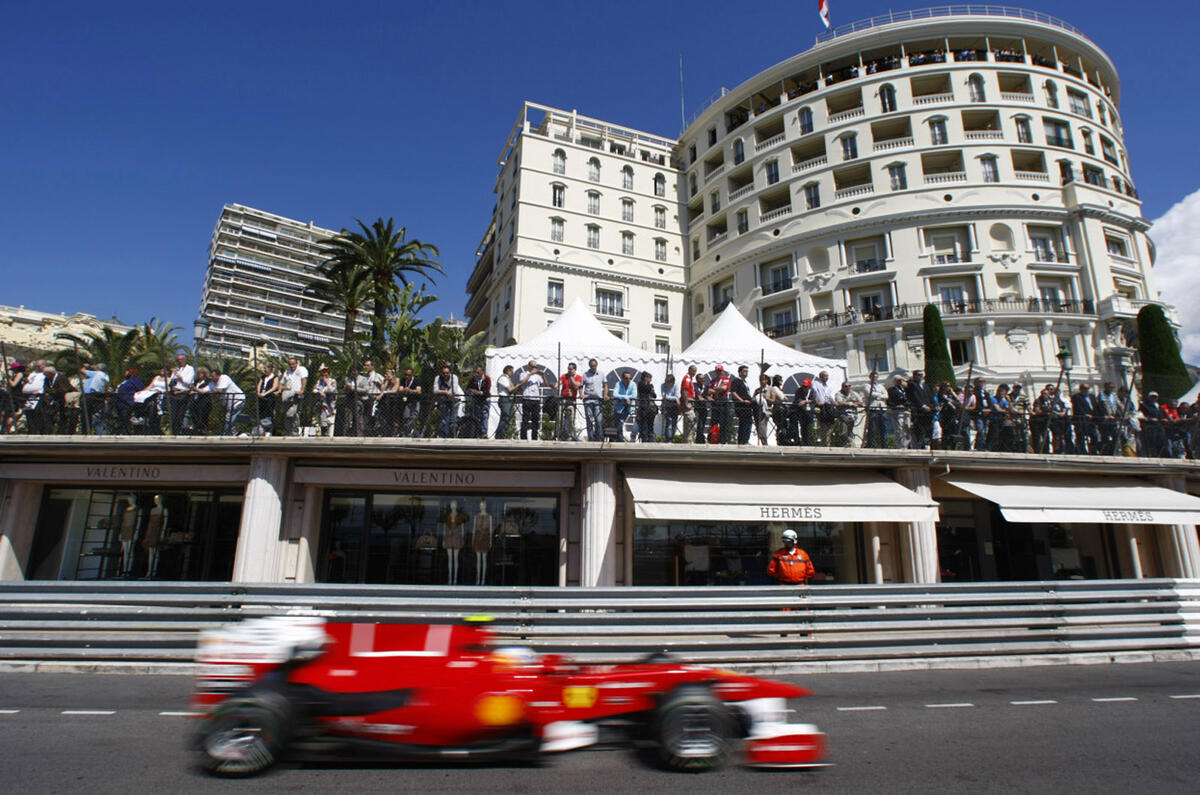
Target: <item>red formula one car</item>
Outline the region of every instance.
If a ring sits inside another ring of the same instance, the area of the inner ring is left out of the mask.
[[[826,742],[815,726],[787,723],[787,700],[809,693],[800,687],[703,667],[660,660],[628,665],[579,666],[557,656],[495,645],[491,633],[477,624],[423,625],[324,622],[321,618],[267,618],[234,624],[202,635],[193,708],[204,716],[197,743],[205,768],[220,775],[250,775],[264,770],[286,755],[306,758],[389,757],[419,761],[488,758],[510,761],[621,739],[655,745],[664,764],[673,770],[698,771],[718,768],[738,752],[743,763],[761,768],[819,767]]]

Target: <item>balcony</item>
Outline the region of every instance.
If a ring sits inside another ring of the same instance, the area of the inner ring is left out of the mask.
[[[873,146],[873,151],[884,151],[910,147],[914,146],[914,138],[910,136],[906,137],[876,141]]]
[[[969,141],[976,141],[999,140],[1003,140],[1003,132],[994,130],[974,130],[965,132],[965,139]]]
[[[857,261],[854,266],[854,272],[858,274],[862,274],[882,271],[886,269],[885,263],[873,258],[871,259]]]
[[[959,171],[953,172],[926,174],[924,177],[925,184],[932,185],[958,183],[967,181],[967,173]]]
[[[994,61],[1004,63],[1025,63],[1026,60],[1024,55],[1011,50],[996,50],[994,53]]]
[[[722,163],[706,173],[705,178],[706,183],[723,173],[726,166]]]
[[[829,124],[833,124],[864,116],[866,110],[861,106],[832,114],[828,116],[827,120]]]
[[[1017,180],[1050,183],[1050,178],[1047,172],[1026,171],[1015,171],[1014,175]]]
[[[742,197],[747,195],[753,191],[754,184],[751,182],[730,192],[729,197],[729,202],[731,203]]]
[[[790,204],[786,206],[780,207],[760,215],[760,223],[766,223],[791,214],[793,210],[792,206]]]
[[[1049,302],[1032,298],[1013,300],[990,299],[982,300],[975,299],[956,302],[933,302],[943,315],[981,315],[996,314],[1019,315],[1065,314],[1096,315],[1094,303],[1090,300]],[[893,306],[878,307],[874,313],[860,314],[857,310],[835,313],[826,313],[797,323],[797,332],[855,326],[877,322],[911,321],[918,322],[922,320],[926,303],[912,303]]]
[[[940,93],[913,97],[913,105],[919,106],[948,103],[954,101],[954,93]]]
[[[799,325],[796,321],[792,321],[764,328],[763,332],[768,338],[775,339],[792,335],[797,333]]]
[[[835,198],[840,200],[856,196],[870,194],[874,192],[874,185],[870,183],[850,186],[835,191]]]
[[[1031,93],[1017,92],[1002,92],[1000,95],[1001,100],[1007,102],[1015,102],[1032,104],[1036,102],[1035,95]]]
[[[787,134],[782,132],[755,144],[755,152],[761,152],[774,146],[783,141]]]
[[[727,232],[721,232],[708,237],[707,244],[708,248],[713,248],[725,242],[727,238]]]
[[[1113,295],[1099,302],[1098,307],[1098,314],[1102,317],[1127,318],[1135,318],[1140,310],[1147,305],[1157,305],[1161,306],[1169,322],[1176,327],[1180,325],[1178,312],[1175,306],[1155,301],[1129,298],[1122,295]]]
[[[821,155],[793,165],[793,173],[798,173],[827,164],[828,160],[827,155]]]

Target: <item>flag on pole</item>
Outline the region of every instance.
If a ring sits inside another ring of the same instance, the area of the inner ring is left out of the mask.
[[[828,0],[818,0],[819,4],[819,17],[827,30],[830,26],[829,4]]]

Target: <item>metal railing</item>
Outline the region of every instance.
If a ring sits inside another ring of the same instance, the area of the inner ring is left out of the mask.
[[[1157,579],[871,585],[555,588],[252,584],[248,583],[12,582],[0,584],[0,661],[122,663],[191,662],[200,631],[231,621],[275,615],[312,615],[338,621],[401,623],[455,622],[485,614],[501,645],[523,644],[543,653],[563,653],[585,663],[631,662],[664,651],[687,661],[762,669],[813,662],[959,660],[1038,657],[1040,662],[1065,662],[1061,654],[1110,655],[1160,652],[1163,658],[1189,659],[1199,636],[1200,580]]]
[[[86,420],[81,409],[47,405],[23,411],[14,432],[35,435],[199,436],[487,439],[497,441],[621,442],[972,450],[980,452],[1129,456],[1194,459],[1200,456],[1200,417],[1145,417],[1132,404],[1120,415],[1075,415],[1068,399],[1023,411],[990,406],[963,412],[960,396],[939,399],[930,413],[914,410],[905,403],[864,405],[861,396],[820,405],[798,391],[771,402],[756,392],[749,403],[715,396],[709,387],[694,401],[610,397],[602,400],[578,400],[554,395],[409,398],[399,395],[300,395],[292,399],[177,396],[126,406],[118,395],[90,396]],[[796,334],[797,322],[767,328],[768,337]]]
[[[1066,301],[1046,301],[1035,298],[1014,300],[994,299],[977,299],[935,304],[943,315],[980,314],[1095,314],[1095,303],[1089,299]],[[799,321],[799,330],[804,331],[857,325],[872,322],[921,319],[927,303],[879,306],[871,312],[850,311],[825,314]]]
[[[1005,17],[1029,20],[1059,28],[1086,40],[1091,41],[1082,31],[1062,19],[1036,11],[999,5],[988,5],[969,4],[965,5],[947,5],[904,11],[890,12],[838,26],[817,35],[816,39],[818,43],[830,41],[838,37],[900,22],[930,19],[953,16],[976,16]]]

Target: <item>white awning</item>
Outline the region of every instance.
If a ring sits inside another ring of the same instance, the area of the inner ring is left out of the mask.
[[[1176,525],[1181,524],[1200,524],[1200,498],[1151,484],[1138,479],[1099,476],[1037,477],[1026,474],[992,473],[950,474],[943,478],[945,482],[997,504],[1005,518],[1011,522],[1110,523]]]
[[[633,498],[635,518],[661,521],[756,522],[859,522],[863,521],[904,522],[938,521],[938,505],[879,473],[844,471],[833,472],[753,471],[716,469],[685,471],[675,468],[628,467],[623,472]]]

